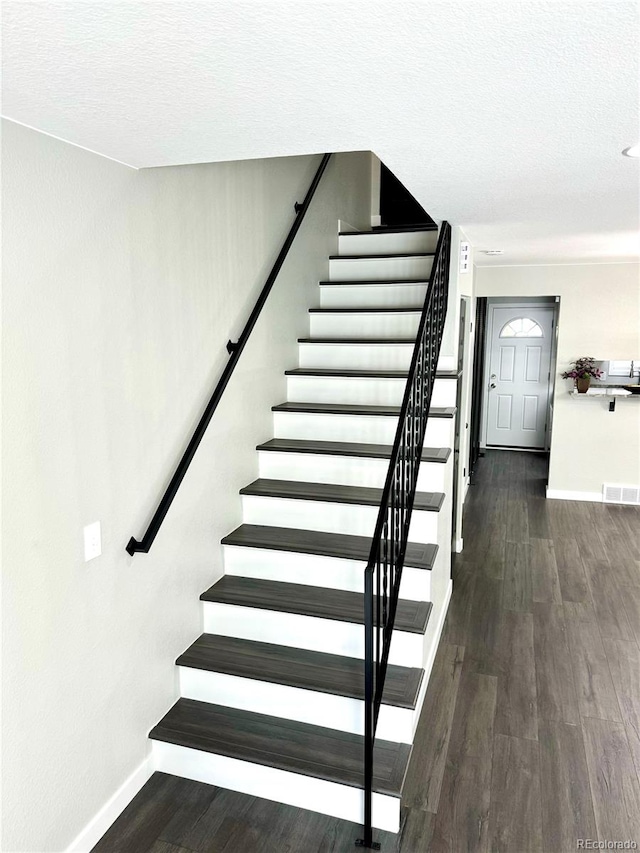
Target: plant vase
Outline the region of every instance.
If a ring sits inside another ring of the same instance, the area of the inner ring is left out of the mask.
[[[591,376],[585,375],[576,379],[576,382],[578,393],[585,393],[589,390],[591,380]]]

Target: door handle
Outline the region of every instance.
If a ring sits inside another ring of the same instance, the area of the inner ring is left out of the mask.
[[[491,382],[493,383],[490,384],[490,388],[492,389],[496,388],[496,383]]]

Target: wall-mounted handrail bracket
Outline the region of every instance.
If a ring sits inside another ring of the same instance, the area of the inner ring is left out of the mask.
[[[301,211],[304,206],[304,203],[301,203],[296,201],[294,204],[294,209],[296,214],[297,214]]]
[[[143,544],[137,540],[133,537],[131,537],[125,549],[131,556],[138,551],[143,550],[141,546]]]
[[[322,156],[321,161],[302,203],[296,202],[296,217],[292,225],[247,321],[236,343],[229,340],[226,345],[230,358],[220,378],[176,469],[170,482],[165,491],[142,539],[138,541],[132,536],[125,549],[130,555],[141,552],[148,553],[208,426],[263,308],[297,234],[329,161],[332,155],[328,152]]]

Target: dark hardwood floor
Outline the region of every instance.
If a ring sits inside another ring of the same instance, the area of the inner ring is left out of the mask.
[[[532,454],[494,451],[482,458],[467,500],[464,530],[465,551],[455,559],[453,597],[420,721],[403,796],[404,821],[400,837],[378,832],[383,853],[408,853],[484,851],[563,853],[578,850],[578,839],[640,843],[640,509],[596,504],[545,500],[546,457]],[[97,853],[317,853],[351,851],[361,828],[343,821],[162,774],[155,774],[93,851]]]

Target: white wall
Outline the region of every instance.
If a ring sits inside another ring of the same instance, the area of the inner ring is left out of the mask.
[[[557,369],[549,479],[549,493],[582,493],[580,497],[595,499],[601,494],[603,482],[640,484],[640,399],[618,401],[615,412],[611,414],[605,401],[577,399],[569,395],[572,385],[571,380],[561,380],[560,375],[578,357],[587,355],[602,359],[636,358],[640,353],[640,266],[636,264],[592,264],[576,265],[481,267],[476,269],[476,296],[560,296]]]
[[[381,175],[381,161],[372,151],[371,159],[371,227],[381,226],[380,205]]]
[[[369,225],[371,160],[368,154],[340,154],[331,162],[280,278],[150,555],[127,556],[124,549],[131,534],[140,537],[198,416],[227,359],[225,342],[238,334],[291,223],[293,201],[302,199],[320,158],[305,157],[135,171],[7,122],[3,128],[4,418],[3,451],[3,774],[5,851],[62,851],[148,754],[147,733],[178,696],[174,660],[202,631],[198,597],[222,572],[220,538],[241,522],[238,489],[257,476],[256,444],[272,436],[270,406],[285,399],[284,369],[296,364],[296,337],[307,330],[306,307],[318,303],[317,280],[327,275],[327,256],[336,250],[339,217],[360,228]],[[102,557],[83,563],[82,526],[97,520],[102,521]]]

